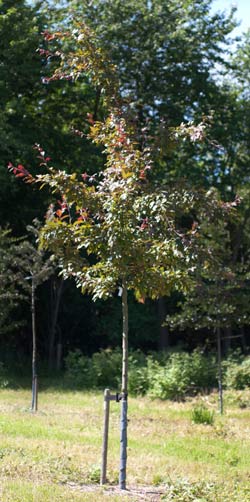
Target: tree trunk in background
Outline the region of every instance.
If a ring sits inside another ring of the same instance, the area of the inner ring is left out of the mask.
[[[219,400],[219,409],[221,416],[223,413],[223,395],[222,376],[222,363],[221,344],[221,328],[217,326],[216,330],[217,334],[217,351],[218,371],[218,380]]]
[[[157,304],[158,315],[159,327],[159,341],[158,346],[159,350],[164,351],[168,350],[169,346],[169,331],[167,326],[162,326],[166,318],[167,312],[166,297],[162,297],[158,299]]]
[[[50,371],[54,366],[55,360],[55,346],[56,328],[58,319],[59,309],[61,299],[62,295],[64,280],[61,278],[58,283],[56,279],[52,285],[53,290],[51,294],[52,296],[52,312],[51,325],[49,335],[49,367]]]
[[[125,281],[122,285],[122,312],[123,322],[122,345],[122,377],[121,400],[121,414],[120,437],[120,461],[119,484],[119,488],[125,490],[126,488],[126,475],[127,453],[127,415],[128,403],[127,399],[128,387],[128,312],[127,289]]]
[[[34,280],[32,277],[31,296],[31,302],[32,324],[32,405],[31,407],[32,411],[37,411],[38,395],[37,369],[37,358],[36,335],[36,329],[35,306],[35,287]]]

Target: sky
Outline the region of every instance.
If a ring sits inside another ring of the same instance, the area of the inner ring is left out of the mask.
[[[239,35],[247,30],[250,26],[250,0],[214,0],[213,5],[213,9],[219,11],[217,10],[224,11],[229,11],[231,6],[236,6],[237,8],[236,19],[241,21],[240,27],[236,28],[234,34]]]

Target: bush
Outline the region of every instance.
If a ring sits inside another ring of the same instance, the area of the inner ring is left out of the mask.
[[[205,356],[200,350],[196,350],[191,354],[189,355],[188,370],[190,377],[190,384],[192,389],[197,391],[209,389],[213,388],[217,386],[217,369],[216,356],[214,355]]]
[[[122,354],[120,349],[107,349],[94,353],[91,358],[85,356],[78,350],[69,353],[65,360],[66,372],[65,378],[66,382],[75,387],[92,388],[103,388],[108,387],[119,390],[121,382],[122,360]],[[129,353],[129,364],[130,368],[129,375],[129,391],[132,395],[145,394],[147,390],[147,369],[146,356],[140,350]]]
[[[149,360],[148,365],[149,394],[151,398],[167,399],[178,399],[183,398],[187,391],[188,385],[188,380],[182,370],[181,364],[180,364],[176,357],[174,365],[172,358],[166,366],[161,366],[158,361]]]
[[[93,370],[93,366],[90,358],[82,354],[80,350],[77,350],[73,352],[69,352],[68,356],[65,359],[66,373],[65,378],[68,383],[74,387],[79,387],[88,388],[95,387],[97,382],[96,380],[96,376]]]
[[[107,349],[93,354],[91,358],[84,355],[78,350],[69,353],[65,360],[66,371],[65,378],[66,382],[75,387],[92,388],[100,387],[102,388],[107,387],[116,388],[120,385],[122,361],[121,351],[117,349],[113,350]]]
[[[246,387],[250,387],[250,357],[248,356],[239,364],[234,362],[230,362],[227,366],[226,373],[226,379],[225,377],[226,387],[238,390],[242,390],[246,388]]]
[[[188,394],[194,394],[205,389],[208,389],[216,385],[216,369],[214,357],[205,357],[198,349],[191,354],[185,353],[172,353],[163,367],[159,362],[153,360],[149,361],[148,375],[149,385],[149,393],[151,397],[163,399],[182,399]]]
[[[153,398],[178,400],[197,393],[207,391],[217,386],[217,367],[215,355],[205,356],[201,351],[197,350],[190,354],[185,352],[165,353],[153,353],[147,356],[138,350],[129,352],[129,379],[128,390],[131,395],[143,395],[147,394]],[[114,390],[119,390],[121,381],[122,355],[120,349],[107,349],[93,354],[91,358],[84,355],[79,351],[70,352],[65,361],[66,365],[66,371],[65,380],[72,386],[86,388],[102,388],[109,387]],[[228,388],[241,389],[250,386],[250,357],[244,358],[234,353],[228,360],[223,363],[224,373],[224,380]]]
[[[122,362],[122,355],[120,349],[116,349],[112,350],[111,349],[107,349],[93,354],[92,359],[92,370],[94,374],[97,387],[111,387],[112,389],[119,388],[121,380]]]
[[[148,376],[147,357],[140,350],[136,350],[129,353],[129,365],[128,386],[128,390],[129,394],[136,396],[137,395],[145,395],[148,390]]]
[[[129,371],[129,375],[128,390],[129,394],[134,395],[132,396],[140,395],[144,395],[147,393],[149,385],[148,372],[148,370],[146,366],[142,367],[132,367]]]

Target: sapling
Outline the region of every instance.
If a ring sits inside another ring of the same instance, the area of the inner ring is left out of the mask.
[[[29,225],[27,229],[32,235],[35,242],[25,239],[18,243],[15,247],[15,256],[13,264],[15,266],[18,277],[18,283],[24,293],[30,297],[32,325],[32,401],[31,408],[33,412],[37,411],[38,405],[38,386],[37,363],[37,340],[36,317],[36,291],[39,285],[46,281],[54,271],[55,267],[51,257],[46,256],[44,250],[38,248],[38,243],[36,242],[38,238],[40,226],[39,220],[34,220],[33,225]]]

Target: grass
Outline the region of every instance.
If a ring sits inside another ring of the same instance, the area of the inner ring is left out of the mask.
[[[102,438],[103,398],[101,393],[94,393],[62,391],[45,389],[39,394],[39,411],[35,414],[30,413],[30,391],[21,389],[15,390],[6,389],[0,390],[0,502],[18,502],[101,501],[108,498],[112,501],[162,500],[180,502],[200,501],[209,502],[246,502],[250,500],[250,406],[240,407],[241,401],[250,402],[250,391],[226,393],[225,407],[226,413],[222,418],[216,413],[217,397],[214,393],[205,398],[191,399],[184,403],[153,401],[147,398],[129,399],[129,436],[127,477],[129,491],[122,495],[117,489],[119,461],[119,404],[111,402],[108,472],[109,483],[107,487],[98,487]],[[192,409],[203,404],[215,414],[214,424],[209,425],[192,423]]]
[[[213,409],[212,411],[208,409],[203,405],[196,405],[192,411],[192,421],[196,424],[200,424],[213,425],[214,421],[214,413]]]

